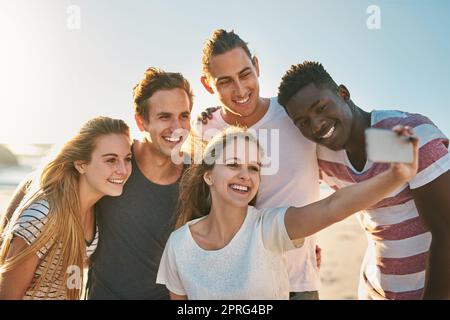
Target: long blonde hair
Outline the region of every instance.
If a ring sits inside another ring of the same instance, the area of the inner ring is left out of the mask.
[[[204,180],[204,173],[213,169],[217,159],[221,156],[227,144],[239,138],[243,138],[247,141],[254,142],[258,147],[259,152],[262,158],[263,152],[256,137],[244,127],[236,126],[229,126],[217,134],[207,145],[203,153],[201,163],[194,163],[185,171],[181,179],[180,184],[175,225],[175,229],[180,227],[189,221],[207,215],[211,208],[211,196],[209,187]],[[256,201],[256,197],[248,204],[254,205]]]
[[[81,288],[70,289],[66,284],[68,277],[67,271],[69,266],[76,266],[80,268],[81,284],[83,279],[82,275],[83,265],[86,249],[85,239],[80,218],[79,173],[73,164],[77,160],[89,163],[99,137],[111,134],[123,134],[129,137],[129,128],[124,121],[105,117],[97,117],[85,123],[74,137],[64,144],[57,154],[44,166],[35,184],[34,190],[30,190],[14,213],[7,225],[0,232],[2,238],[0,252],[0,274],[13,269],[31,255],[35,255],[37,251],[47,245],[48,250],[46,254],[48,261],[41,274],[30,289],[35,293],[42,289],[43,281],[48,282],[58,283],[61,278],[60,286],[65,286],[66,293],[68,299],[79,299],[81,295]],[[45,199],[49,205],[48,219],[36,240],[15,256],[7,259],[7,255],[14,236],[11,230],[22,212],[34,202]],[[50,268],[54,259],[58,259],[55,268]]]

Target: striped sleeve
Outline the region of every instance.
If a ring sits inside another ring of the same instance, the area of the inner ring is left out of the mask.
[[[49,211],[48,202],[43,200],[41,200],[33,203],[21,213],[17,221],[13,227],[12,232],[15,236],[22,238],[30,246],[39,236],[44,226],[48,219],[47,216]],[[36,252],[37,255],[41,260],[45,255],[50,247],[46,245]]]
[[[412,127],[415,133],[419,138],[419,168],[417,174],[409,183],[411,189],[418,188],[432,181],[450,169],[450,158],[448,150],[449,140],[430,119],[422,115],[397,111],[380,111],[375,114],[374,120],[375,124],[373,127],[378,128],[390,129],[398,124],[406,125]]]
[[[448,150],[449,140],[433,123],[422,123],[415,127],[414,130],[415,134],[419,137],[419,168],[417,174],[409,183],[411,189],[418,188],[431,182],[450,169],[450,156]]]

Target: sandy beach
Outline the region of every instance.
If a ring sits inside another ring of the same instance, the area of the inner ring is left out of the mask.
[[[359,279],[360,266],[362,261],[367,243],[366,237],[355,214],[352,216],[321,231],[317,235],[318,244],[322,249],[322,264],[320,272],[321,280],[320,299],[327,300],[353,300],[357,299],[357,291]],[[330,188],[322,187],[320,197],[323,198],[329,195],[333,192]]]
[[[352,216],[318,233],[318,242],[322,250],[322,258],[321,277],[322,283],[320,293],[320,298],[326,300],[333,299],[357,299],[357,290],[360,264],[362,260],[366,244],[366,238],[355,216]],[[0,210],[3,211],[14,189],[0,189]],[[322,196],[329,193],[325,192]]]
[[[322,250],[322,265],[320,273],[322,282],[320,292],[320,299],[328,300],[343,299],[357,299],[357,292],[359,277],[360,265],[363,258],[367,242],[365,235],[356,217],[352,216],[318,233],[318,243]]]

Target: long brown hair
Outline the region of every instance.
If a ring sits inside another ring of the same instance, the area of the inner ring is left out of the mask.
[[[189,221],[206,215],[210,212],[211,206],[211,197],[210,190],[203,177],[206,172],[212,170],[218,158],[222,153],[228,143],[239,138],[243,138],[247,141],[253,142],[257,144],[259,152],[262,156],[262,150],[255,136],[244,127],[234,126],[230,126],[217,134],[207,145],[202,158],[201,163],[193,163],[184,173],[180,182],[175,228],[179,228]],[[256,197],[248,204],[253,205],[256,201]]]
[[[22,201],[5,227],[0,232],[3,239],[0,250],[0,273],[4,273],[13,269],[31,255],[35,255],[45,245],[48,249],[45,256],[48,260],[41,274],[33,285],[27,290],[33,290],[35,294],[43,288],[43,281],[50,282],[64,286],[68,299],[79,299],[81,295],[81,288],[70,289],[66,284],[68,276],[67,271],[69,266],[78,266],[82,271],[86,248],[85,239],[80,217],[79,174],[74,165],[75,161],[79,160],[89,163],[99,137],[110,134],[123,134],[129,137],[129,128],[124,121],[105,117],[97,117],[84,124],[76,135],[66,143],[48,163],[44,165],[37,181],[33,181],[34,185]],[[36,240],[30,245],[13,257],[6,259],[14,235],[12,229],[18,220],[20,214],[34,202],[45,199],[49,205],[48,219]],[[57,267],[51,268],[53,261],[57,261]],[[81,271],[81,284],[83,279]]]

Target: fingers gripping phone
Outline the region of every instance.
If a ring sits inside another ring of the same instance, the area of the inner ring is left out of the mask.
[[[391,130],[370,128],[365,130],[366,140],[366,150],[368,159],[374,162],[392,162],[413,163],[413,146],[408,137],[398,135]]]

